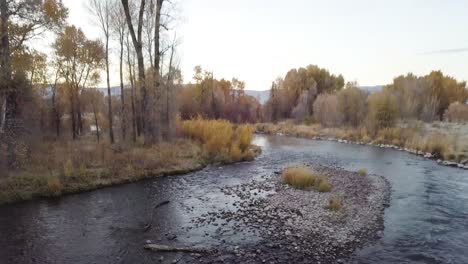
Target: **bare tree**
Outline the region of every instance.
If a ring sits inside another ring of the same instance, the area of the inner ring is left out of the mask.
[[[130,97],[131,102],[132,122],[132,138],[133,142],[136,142],[136,138],[139,133],[137,130],[136,110],[135,107],[135,94],[134,67],[133,68],[134,62],[134,58],[132,54],[130,46],[130,42],[127,34],[126,41],[127,57],[127,61],[128,71],[131,88],[131,99]]]
[[[106,76],[108,95],[107,99],[108,103],[108,111],[109,131],[110,141],[112,145],[114,143],[113,120],[112,108],[111,91],[110,83],[109,64],[109,46],[110,30],[111,12],[111,8],[112,4],[111,0],[89,0],[89,6],[88,8],[91,12],[97,19],[97,21],[100,26],[105,39],[105,56],[106,72],[107,78]]]
[[[124,141],[126,137],[127,121],[127,116],[125,106],[125,101],[123,75],[123,65],[124,47],[124,43],[126,32],[126,26],[127,28],[125,17],[125,13],[121,4],[114,3],[112,15],[112,21],[111,25],[114,31],[117,35],[120,49],[119,58],[119,72],[120,78],[121,100],[121,114],[120,112],[121,119],[121,123],[122,137]]]
[[[146,80],[144,62],[143,53],[142,36],[143,22],[146,0],[140,0],[140,4],[139,8],[137,24],[137,31],[135,32],[129,6],[128,0],[121,0],[123,6],[128,27],[136,53],[137,57],[138,69],[138,80],[140,87],[142,111],[141,110],[142,119],[144,120],[143,124],[145,140],[145,144],[151,144],[156,143],[157,139],[155,132],[151,115],[148,92],[146,88]]]

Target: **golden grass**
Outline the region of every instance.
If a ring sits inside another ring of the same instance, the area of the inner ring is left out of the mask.
[[[48,151],[32,155],[29,166],[15,171],[9,171],[0,182],[0,204],[29,199],[36,197],[46,197],[89,190],[111,185],[130,182],[149,177],[189,172],[203,167],[205,163],[200,146],[187,140],[178,140],[168,143],[163,143],[150,147],[141,147],[126,145],[98,145],[87,142],[48,143],[38,148],[48,148]]]
[[[252,159],[252,154],[256,153],[250,151],[254,128],[248,125],[235,125],[225,120],[205,120],[200,117],[198,118],[181,122],[181,133],[185,136],[201,143],[211,163],[214,162],[226,163]]]
[[[342,207],[341,202],[338,198],[331,198],[329,201],[329,203],[327,207],[327,209],[334,211],[338,211]]]
[[[362,168],[358,170],[357,169],[357,173],[362,176],[367,176],[368,174],[368,173],[367,169],[363,168]]]
[[[314,185],[316,180],[316,176],[314,174],[310,169],[303,167],[290,167],[292,168],[287,168],[283,171],[282,175],[283,179],[283,182],[297,189],[305,189]]]
[[[325,177],[322,176],[317,178],[315,184],[317,191],[322,192],[330,192],[332,190],[332,186],[331,186]]]
[[[456,161],[460,160],[459,155],[468,155],[468,149],[458,148],[462,141],[455,136],[448,133],[444,134],[437,132],[426,130],[421,122],[415,122],[407,124],[401,127],[392,127],[384,128],[372,133],[365,127],[359,128],[324,128],[319,125],[300,125],[292,126],[290,122],[285,123],[271,124],[256,124],[256,131],[269,134],[275,134],[280,133],[287,135],[308,138],[312,138],[317,136],[326,137],[330,137],[357,142],[381,144],[388,144],[432,154],[437,158]]]
[[[282,174],[283,182],[297,189],[302,189],[300,190],[314,188],[319,192],[329,192],[332,190],[332,186],[325,177],[318,174],[306,167],[291,167],[283,170]]]

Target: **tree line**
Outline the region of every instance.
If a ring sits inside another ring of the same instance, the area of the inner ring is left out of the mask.
[[[284,78],[279,78],[271,85],[270,96],[263,109],[263,116],[266,121],[276,122],[282,119],[294,119],[299,122],[318,122],[327,127],[334,127],[343,126],[356,127],[365,126],[375,131],[382,128],[393,126],[398,119],[411,120],[421,120],[427,122],[439,120],[457,121],[468,120],[468,107],[465,103],[468,99],[468,90],[465,82],[443,74],[441,71],[434,71],[424,76],[417,76],[411,73],[396,77],[391,84],[384,86],[381,91],[370,92],[359,89],[357,83],[351,82],[346,83],[341,75],[335,75],[315,65],[310,65],[304,68],[293,69],[288,72]]]
[[[68,10],[60,0],[0,0],[1,21],[0,28],[0,100],[0,141],[6,145],[10,167],[16,167],[19,146],[28,146],[30,138],[39,138],[44,135],[58,139],[63,135],[62,127],[69,127],[71,139],[75,140],[83,135],[85,122],[92,120],[97,130],[97,139],[102,138],[101,127],[106,127],[110,143],[116,142],[115,119],[119,122],[120,140],[124,141],[128,139],[135,141],[140,134],[147,145],[170,139],[174,136],[176,109],[172,103],[176,95],[174,89],[176,80],[180,74],[176,58],[177,40],[173,24],[176,19],[175,2],[163,0],[88,0],[86,4],[93,21],[99,27],[102,37],[98,39],[89,39],[79,27],[67,24]],[[118,101],[111,93],[110,77],[111,73],[110,64],[119,61],[120,96]],[[38,39],[53,36],[55,40],[49,49],[53,51],[46,54],[35,50],[34,41]],[[96,88],[102,78],[106,78],[107,94],[103,96],[95,90],[88,88]],[[115,62],[111,47],[116,46],[118,51]],[[91,118],[84,118],[87,113],[93,113]]]

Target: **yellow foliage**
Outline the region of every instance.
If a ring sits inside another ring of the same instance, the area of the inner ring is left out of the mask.
[[[319,192],[330,192],[332,188],[332,186],[330,185],[325,177],[321,177],[317,179],[315,183],[316,187]]]
[[[253,134],[253,127],[246,125],[241,125],[236,127],[228,121],[224,120],[205,120],[200,117],[195,119],[184,121],[180,124],[182,134],[187,137],[200,142],[203,146],[209,158],[223,162],[234,161],[242,160],[242,155],[247,152],[252,140]]]
[[[232,160],[233,161],[237,161],[241,160],[242,156],[242,154],[241,149],[240,149],[238,144],[233,144],[230,149],[229,154],[229,155]]]
[[[63,189],[62,183],[61,183],[60,179],[56,176],[49,176],[47,180],[47,185],[49,192],[52,196],[59,196],[61,193]]]
[[[71,177],[73,174],[73,164],[71,160],[69,158],[63,165],[63,175],[66,177]]]
[[[241,151],[245,151],[250,145],[252,140],[253,134],[253,129],[252,127],[247,125],[242,125],[244,126],[239,126],[236,130],[236,134],[238,139],[239,145]]]
[[[364,168],[360,169],[357,171],[358,174],[362,176],[366,176],[368,173],[366,169]]]

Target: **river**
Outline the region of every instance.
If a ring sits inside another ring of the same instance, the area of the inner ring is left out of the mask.
[[[386,176],[392,187],[391,202],[385,213],[385,230],[382,238],[356,251],[349,261],[355,263],[468,263],[468,171],[438,165],[436,162],[403,152],[390,149],[276,136],[256,136],[255,143],[262,146],[263,154],[255,161],[220,167],[209,167],[197,172],[179,176],[164,177],[53,199],[42,199],[0,207],[0,263],[152,263],[159,261],[170,263],[175,260],[184,261],[182,253],[160,254],[143,250],[145,240],[207,247],[228,246],[244,243],[252,244],[261,239],[255,232],[227,233],[218,234],[215,227],[195,227],[191,220],[212,210],[229,207],[235,198],[224,194],[220,188],[265,178],[289,164],[318,160],[325,165],[334,163],[352,171],[366,167],[370,173]],[[156,204],[167,200],[169,204],[153,209]],[[149,223],[153,227],[145,232],[145,226]]]

